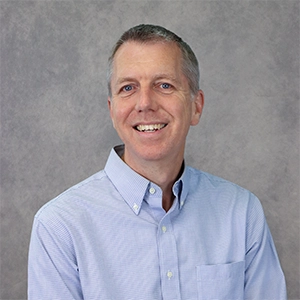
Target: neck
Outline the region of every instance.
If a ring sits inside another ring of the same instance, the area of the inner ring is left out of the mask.
[[[162,205],[166,212],[171,208],[174,199],[174,195],[172,189],[174,182],[180,177],[183,160],[183,156],[177,159],[173,159],[169,161],[135,161],[137,160],[131,161],[126,156],[126,150],[122,159],[133,169],[133,170],[157,185],[162,189],[163,194]]]

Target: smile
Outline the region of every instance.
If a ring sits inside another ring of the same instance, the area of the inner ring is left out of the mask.
[[[148,125],[139,125],[135,126],[135,129],[139,131],[140,132],[154,132],[160,130],[168,125],[166,124],[150,124]]]

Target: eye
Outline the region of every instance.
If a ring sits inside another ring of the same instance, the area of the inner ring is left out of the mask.
[[[129,92],[133,90],[133,87],[131,85],[127,85],[123,87],[122,90],[122,91]]]
[[[161,82],[156,85],[157,92],[158,91],[164,94],[169,94],[173,93],[174,89],[174,86],[172,84],[165,82]]]
[[[159,86],[162,86],[160,87],[164,89],[168,89],[172,86],[171,85],[167,83],[163,83]]]

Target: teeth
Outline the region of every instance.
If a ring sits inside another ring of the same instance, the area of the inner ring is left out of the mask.
[[[162,129],[163,128],[167,125],[165,124],[152,124],[150,125],[140,125],[136,126],[136,128],[138,131],[147,132],[151,132]]]

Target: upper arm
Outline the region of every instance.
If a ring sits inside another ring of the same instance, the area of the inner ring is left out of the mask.
[[[28,270],[28,300],[39,299],[62,299],[66,300],[71,299],[82,299],[79,276],[74,252],[72,248],[71,240],[66,228],[50,222],[47,226],[42,223],[36,218],[33,225],[29,249]]]
[[[247,221],[246,251],[245,262],[245,299],[276,299],[281,300],[286,299],[286,293],[285,280],[276,251],[272,237],[264,215],[263,209],[259,201],[255,196],[251,195],[248,212]]]

